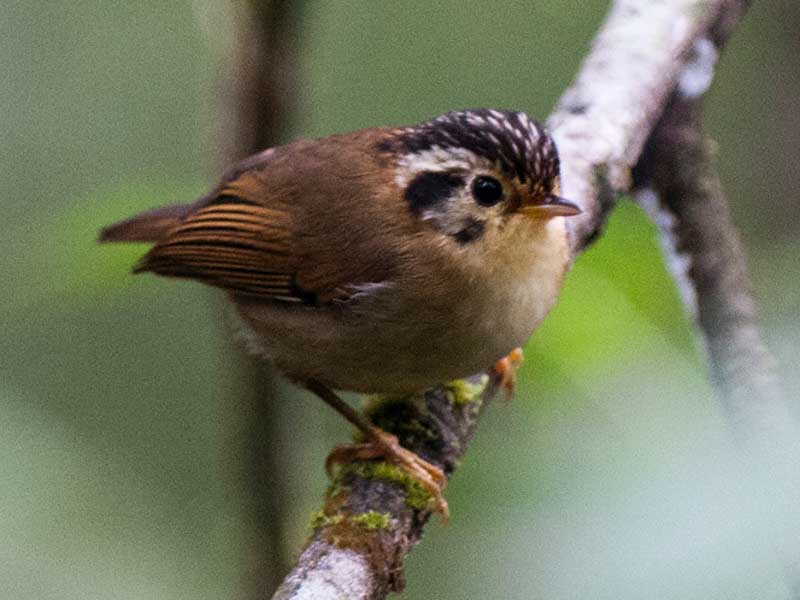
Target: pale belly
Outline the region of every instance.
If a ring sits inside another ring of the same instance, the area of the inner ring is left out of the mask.
[[[304,317],[270,314],[274,309],[264,307],[258,310],[256,319],[251,309],[241,316],[241,335],[251,349],[272,361],[290,378],[299,381],[315,379],[333,388],[361,392],[408,392],[417,391],[438,383],[471,375],[484,370],[527,339],[536,323],[531,320],[532,314],[526,315],[527,327],[510,327],[507,321],[468,311],[409,310],[405,315],[396,312],[394,316],[407,318],[377,319],[359,314],[316,313]]]
[[[563,276],[566,253],[563,257],[537,256],[525,264],[515,263],[516,268],[501,268],[481,278],[452,283],[440,294],[403,294],[404,286],[378,286],[351,306],[317,307],[282,306],[269,303],[238,304],[240,335],[251,350],[274,362],[287,376],[299,382],[315,379],[333,388],[361,392],[414,392],[439,383],[481,372],[515,348],[524,344],[536,326],[554,304]]]

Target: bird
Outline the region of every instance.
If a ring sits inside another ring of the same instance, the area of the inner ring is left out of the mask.
[[[521,347],[556,302],[570,259],[567,218],[580,214],[580,206],[560,196],[559,159],[554,140],[538,122],[518,110],[473,109],[452,111],[412,126],[372,128],[310,140],[303,139],[259,152],[232,167],[209,193],[193,202],[157,207],[102,229],[101,242],[148,242],[153,244],[132,271],[195,280],[224,290],[234,307],[239,335],[249,350],[268,361],[292,381],[316,394],[363,432],[364,443],[335,448],[325,466],[345,460],[383,458],[408,472],[432,494],[436,511],[446,519],[448,510],[442,491],[447,480],[440,468],[401,446],[395,436],[377,427],[336,392],[413,394],[434,385],[475,374],[495,365],[507,378]]]

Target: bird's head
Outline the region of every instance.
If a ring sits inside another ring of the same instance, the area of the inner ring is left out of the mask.
[[[388,138],[381,143],[381,148],[392,154],[395,167],[395,181],[401,190],[409,211],[432,228],[451,237],[459,244],[466,245],[478,240],[491,231],[499,232],[513,223],[542,223],[556,217],[572,216],[581,212],[577,206],[559,196],[559,160],[554,142],[541,126],[522,112],[477,109],[448,113],[413,127],[392,130]]]

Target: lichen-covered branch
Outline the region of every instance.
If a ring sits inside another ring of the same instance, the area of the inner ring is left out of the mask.
[[[731,34],[736,21],[745,11],[749,1],[733,1],[706,35],[695,42],[692,55],[636,167],[637,198],[652,215],[660,231],[667,261],[679,287],[687,312],[696,321],[708,359],[711,377],[721,401],[738,433],[746,437],[762,439],[787,428],[795,428],[776,375],[773,360],[762,340],[757,324],[755,302],[752,295],[745,253],[730,214],[729,206],[715,164],[715,146],[703,130],[703,93],[707,88],[718,51]]]
[[[580,205],[585,214],[569,220],[576,254],[598,235],[619,194],[628,191],[631,185],[631,170],[637,163],[645,143],[688,60],[694,43],[705,36],[709,30],[730,8],[732,0],[678,0],[654,2],[646,0],[616,0],[572,86],[565,92],[548,121],[548,128],[556,140],[561,160],[562,194]]]
[[[734,223],[715,163],[716,146],[703,129],[703,97],[717,52],[731,33],[736,19],[746,10],[748,1],[733,2],[720,21],[695,44],[694,55],[651,136],[636,168],[637,199],[652,216],[659,229],[666,260],[677,283],[688,314],[696,323],[709,366],[710,375],[721,402],[738,437],[746,442],[746,449],[756,452],[754,459],[791,467],[784,477],[795,481],[790,487],[798,489],[798,470],[794,466],[800,431],[797,420],[783,394],[772,357],[764,343],[758,327],[755,301],[752,294],[745,253]]]
[[[633,169],[687,67],[695,57],[696,44],[712,35],[719,46],[740,17],[744,3],[739,0],[678,0],[654,2],[650,0],[616,0],[574,82],[561,99],[547,123],[558,144],[562,168],[562,194],[580,205],[585,214],[570,220],[574,258],[598,235],[619,194],[631,190]],[[295,568],[274,597],[281,600],[326,599],[376,600],[402,587],[404,557],[417,541],[430,514],[424,493],[388,465],[349,464],[338,475],[326,497],[325,506],[313,519],[314,532]],[[428,391],[423,398],[384,399],[373,405],[370,415],[379,425],[398,434],[403,444],[451,473],[464,452],[480,415],[480,405],[468,388],[443,387]],[[491,383],[480,397],[487,400],[496,390]]]
[[[714,145],[704,134],[701,124],[702,104],[676,96],[653,138],[643,170],[650,170],[649,185],[640,190],[638,197],[654,214],[664,240],[668,260],[683,292],[684,301],[690,314],[694,317],[704,341],[712,379],[731,418],[739,429],[750,427],[784,405],[771,358],[764,345],[757,326],[755,303],[751,293],[745,258],[714,163]]]
[[[737,436],[742,442],[743,467],[757,483],[752,491],[753,499],[783,517],[776,531],[797,532],[800,526],[794,516],[800,497],[800,473],[796,458],[800,448],[800,430],[781,389],[773,360],[762,339],[757,323],[755,303],[751,292],[745,254],[734,224],[715,164],[715,145],[705,134],[702,125],[703,107],[701,98],[678,90],[673,96],[641,159],[635,178],[641,185],[636,197],[651,214],[658,226],[666,259],[679,286],[687,311],[695,321],[705,351],[711,378],[720,401]],[[800,597],[800,567],[797,544],[775,539],[775,549],[794,597]]]
[[[688,311],[695,319],[703,339],[712,378],[723,404],[739,433],[762,437],[764,432],[791,424],[776,376],[773,361],[762,340],[757,326],[755,303],[751,292],[745,257],[715,165],[713,143],[705,136],[702,125],[702,100],[678,92],[673,98],[652,137],[637,174],[644,184],[637,196],[654,215],[662,235],[669,263],[681,289]]]

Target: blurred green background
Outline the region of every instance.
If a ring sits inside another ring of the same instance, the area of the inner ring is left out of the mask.
[[[23,600],[106,598],[244,598],[249,518],[240,461],[246,411],[236,403],[231,346],[220,336],[219,295],[199,285],[127,274],[143,247],[97,247],[98,227],[153,205],[199,196],[211,182],[215,129],[214,86],[230,26],[225,8],[216,3],[88,0],[64,3],[5,0],[0,8],[0,202],[3,214],[0,309],[0,598]],[[448,528],[434,523],[408,561],[406,598],[673,598],[780,599],[790,597],[770,549],[780,532],[751,510],[722,414],[709,388],[691,330],[661,259],[654,229],[635,206],[625,203],[614,214],[605,237],[574,266],[558,306],[529,343],[515,401],[490,407],[466,460],[447,489],[453,517]],[[309,2],[303,10],[296,136],[316,136],[381,124],[409,124],[454,108],[485,106],[521,109],[544,119],[573,76],[607,7],[604,1],[447,2]],[[787,391],[797,398],[796,350],[800,336],[800,205],[797,188],[800,5],[776,0],[757,2],[722,57],[708,101],[707,127],[719,143],[720,167],[747,247],[767,340],[779,359]],[[323,459],[330,446],[348,438],[348,427],[317,400],[296,395],[280,406],[275,485],[292,499],[275,518],[283,534],[279,551],[287,561],[300,550],[309,516],[324,491]]]

